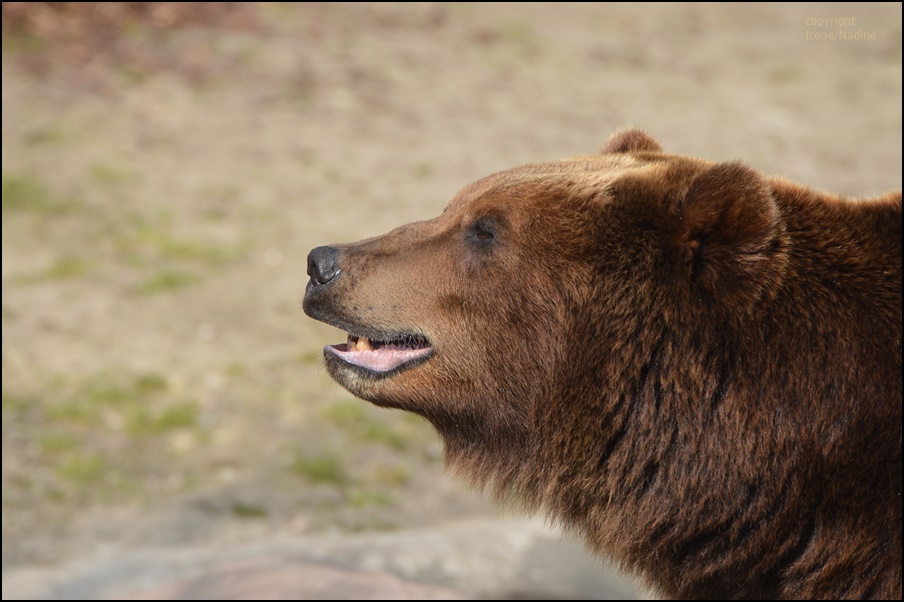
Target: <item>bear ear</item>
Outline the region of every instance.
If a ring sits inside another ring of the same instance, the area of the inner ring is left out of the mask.
[[[739,163],[718,163],[696,176],[680,207],[682,227],[678,242],[681,249],[681,272],[697,287],[710,295],[749,308],[764,293],[764,288],[780,279],[786,263],[786,240],[784,226],[769,183],[761,174]]]
[[[618,131],[612,135],[607,143],[601,150],[602,154],[617,153],[654,152],[662,152],[662,147],[659,142],[641,130],[632,128]]]

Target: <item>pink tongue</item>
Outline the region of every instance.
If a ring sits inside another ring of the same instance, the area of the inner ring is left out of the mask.
[[[413,349],[396,347],[391,345],[386,345],[374,350],[347,351],[347,344],[327,346],[330,351],[348,363],[377,372],[388,372],[410,361],[420,358],[430,352],[430,347]]]

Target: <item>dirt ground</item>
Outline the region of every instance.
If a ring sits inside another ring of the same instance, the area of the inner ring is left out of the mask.
[[[850,196],[871,196],[902,186],[901,3],[791,4],[305,4],[264,3],[194,20],[160,9],[153,18],[15,21],[4,6],[2,91],[2,571],[57,565],[104,550],[128,550],[145,546],[228,545],[283,536],[407,529],[499,513],[486,500],[443,475],[440,442],[429,426],[415,417],[374,408],[338,389],[321,367],[321,348],[345,336],[302,315],[306,254],[313,246],[374,236],[404,222],[435,216],[457,188],[498,169],[595,151],[614,129],[634,124],[649,131],[671,152],[745,162],[764,171]]]

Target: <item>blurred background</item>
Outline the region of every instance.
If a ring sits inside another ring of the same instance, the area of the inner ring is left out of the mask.
[[[308,319],[301,311],[307,252],[318,245],[375,236],[405,222],[434,217],[457,189],[491,172],[516,165],[594,152],[617,127],[642,126],[671,152],[746,163],[817,188],[862,198],[901,187],[901,3],[798,4],[180,3],[2,3],[2,560],[4,597],[466,597],[597,598],[635,595],[571,543],[541,524],[508,516],[443,473],[440,441],[429,426],[415,416],[370,407],[332,384],[321,365],[322,346],[344,340],[344,333]]]

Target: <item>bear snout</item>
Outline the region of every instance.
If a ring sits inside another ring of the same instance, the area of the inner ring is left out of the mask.
[[[338,259],[339,253],[335,247],[327,246],[320,246],[313,249],[308,255],[307,268],[307,273],[311,278],[310,282],[311,286],[318,286],[326,284],[336,278],[340,272]]]
[[[321,321],[337,326],[337,305],[338,299],[335,292],[341,276],[340,258],[342,254],[337,246],[319,246],[310,251],[307,261],[307,272],[309,279],[306,285],[302,305],[306,314]]]

